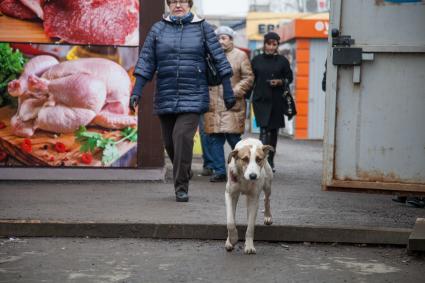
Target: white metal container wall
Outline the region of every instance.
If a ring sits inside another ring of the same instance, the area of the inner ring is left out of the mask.
[[[310,53],[309,76],[309,86],[308,121],[308,139],[323,139],[324,131],[325,100],[325,94],[322,90],[322,83],[323,75],[327,53],[327,48],[328,44],[327,40],[321,39],[312,39],[310,42]]]
[[[366,61],[356,70],[360,72],[360,83],[353,83],[354,67],[348,66],[338,67],[328,63],[324,161],[324,171],[323,182],[325,187],[339,187],[414,192],[425,192],[425,27],[425,1],[414,3],[394,3],[384,0],[332,0],[330,27],[339,29],[342,35],[350,35],[355,41],[354,47],[361,47],[365,53],[373,54],[373,61]],[[332,53],[329,49],[328,62],[332,62]]]

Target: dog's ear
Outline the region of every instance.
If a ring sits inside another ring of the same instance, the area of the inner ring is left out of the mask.
[[[263,145],[262,149],[265,155],[269,155],[268,154],[270,151],[273,152],[275,151],[273,147],[269,145]]]
[[[236,150],[231,151],[228,156],[227,162],[229,165],[233,156],[236,160],[236,156],[238,155],[238,150],[234,149]]]

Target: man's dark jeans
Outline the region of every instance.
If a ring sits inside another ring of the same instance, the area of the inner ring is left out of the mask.
[[[213,157],[211,151],[211,141],[209,135],[205,133],[204,126],[204,115],[200,115],[199,129],[200,139],[202,148],[203,168],[206,168],[213,169]]]
[[[235,146],[241,139],[241,134],[230,134],[218,133],[216,134],[211,134],[209,135],[211,143],[211,151],[213,159],[213,167],[215,175],[226,175],[226,167],[225,165],[226,159],[224,155],[224,146],[226,139],[233,151]]]

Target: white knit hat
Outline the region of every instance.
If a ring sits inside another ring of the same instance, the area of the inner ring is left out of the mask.
[[[236,32],[231,28],[227,26],[220,26],[215,31],[215,33],[217,36],[222,35],[227,35],[231,37],[233,39],[236,34]]]

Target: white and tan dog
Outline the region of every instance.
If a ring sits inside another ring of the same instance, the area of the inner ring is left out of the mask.
[[[241,193],[247,196],[247,209],[248,223],[246,232],[244,252],[248,254],[252,254],[256,253],[253,241],[254,239],[254,231],[259,202],[261,191],[264,191],[265,196],[264,201],[265,206],[264,217],[264,222],[267,226],[272,224],[272,217],[270,207],[270,198],[273,173],[271,168],[267,160],[268,152],[274,150],[272,146],[262,144],[260,140],[252,138],[247,138],[237,143],[234,150],[230,154],[228,160],[228,180],[226,186],[225,196],[228,234],[225,246],[227,251],[232,251],[238,240],[238,234],[235,223],[235,216],[237,203]]]

